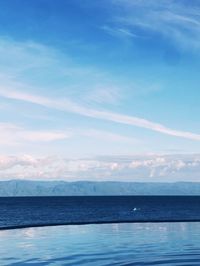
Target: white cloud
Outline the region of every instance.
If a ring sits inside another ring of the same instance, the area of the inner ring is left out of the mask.
[[[117,123],[130,125],[148,129],[164,134],[172,136],[184,138],[193,140],[200,141],[200,134],[185,131],[181,131],[169,128],[164,125],[141,118],[132,116],[115,113],[108,111],[101,111],[82,106],[68,99],[53,99],[37,95],[25,93],[20,91],[7,89],[0,88],[0,97],[4,97],[10,99],[24,101],[39,105],[46,107],[68,112],[75,113],[84,116],[115,122]]]
[[[101,181],[99,180],[130,181],[153,182],[157,181],[159,182],[194,181],[200,181],[200,154],[192,155],[167,155],[131,156],[125,157],[115,156],[94,158],[78,159],[68,159],[57,157],[37,157],[29,155],[17,156],[8,156],[0,155],[0,180],[15,178],[45,180],[66,180],[71,181],[82,180]]]

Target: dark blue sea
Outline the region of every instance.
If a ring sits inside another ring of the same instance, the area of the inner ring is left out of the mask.
[[[0,252],[0,265],[5,266],[41,265],[74,266],[84,265],[89,266],[103,266],[160,265],[164,266],[187,265],[200,265],[200,197],[167,197],[163,196],[131,197],[116,197],[32,197],[0,198]]]
[[[75,196],[76,197],[6,197],[0,198],[0,228],[8,228],[24,226],[49,225],[64,224],[100,223],[119,222],[143,222],[176,221],[200,221],[200,197],[194,196],[124,196],[97,196],[79,197]]]

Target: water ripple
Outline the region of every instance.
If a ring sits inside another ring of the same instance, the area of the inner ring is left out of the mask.
[[[11,266],[36,265],[57,265],[78,266],[76,265],[97,266],[127,266],[142,265],[146,266],[155,265],[171,266],[176,265],[200,265],[200,237],[199,233],[200,227],[200,223],[169,223],[155,224],[151,223],[147,224],[113,224],[91,225],[67,226],[20,229],[9,231],[0,231],[0,265]]]

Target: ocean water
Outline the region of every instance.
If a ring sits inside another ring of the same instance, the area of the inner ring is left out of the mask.
[[[178,196],[113,196],[109,197],[24,197],[0,198],[0,229],[28,226],[46,225],[69,224],[93,223],[116,222],[147,222],[152,221],[156,222],[163,221],[200,221],[200,197]]]
[[[90,266],[125,266],[142,265],[183,266],[200,265],[200,222],[179,223],[139,223],[80,225],[74,225],[30,228],[0,231],[0,265],[5,266],[43,265]]]
[[[27,265],[61,265],[112,266],[151,265],[200,265],[200,221],[200,197],[180,197],[148,196],[128,197],[32,197],[0,198],[0,265],[22,266]],[[67,224],[63,226],[47,226],[47,225]]]

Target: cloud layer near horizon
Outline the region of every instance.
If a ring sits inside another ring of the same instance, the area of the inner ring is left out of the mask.
[[[17,156],[0,156],[0,180],[17,179],[44,180],[56,180],[75,181],[80,180],[103,181],[108,181],[112,180],[117,181],[154,182],[161,182],[192,181],[197,182],[199,177],[200,165],[200,154],[192,155],[162,155],[130,156],[113,156],[76,159],[70,159],[55,157],[34,157],[29,155]]]

